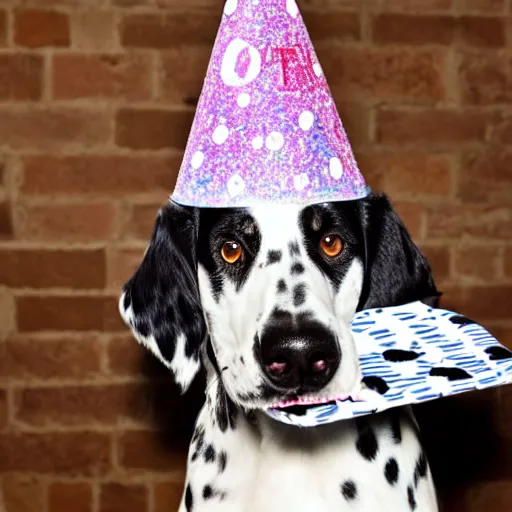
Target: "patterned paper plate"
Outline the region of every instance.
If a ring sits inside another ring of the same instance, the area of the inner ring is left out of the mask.
[[[333,422],[378,412],[394,407],[420,403],[464,392],[512,383],[512,352],[503,346],[484,328],[470,319],[450,311],[428,307],[419,301],[402,306],[362,311],[355,316],[352,323],[352,330],[359,357],[363,378],[363,391],[359,397],[334,401],[305,409],[302,415],[290,412],[286,408],[266,410],[268,415],[285,423],[306,427]]]

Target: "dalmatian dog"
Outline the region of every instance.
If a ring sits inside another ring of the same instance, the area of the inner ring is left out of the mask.
[[[304,429],[278,422],[265,413],[266,409],[287,407],[292,414],[302,415],[309,406],[353,393],[362,379],[350,326],[354,314],[363,309],[399,305],[418,300],[435,305],[438,295],[427,261],[413,242],[385,195],[371,195],[364,199],[307,206],[265,205],[249,208],[197,208],[180,206],[170,200],[159,212],[152,238],[141,265],[126,286],[120,300],[120,312],[138,340],[166,365],[184,392],[200,370],[206,371],[206,400],[197,420],[189,451],[186,483],[179,512],[345,512],[433,512],[438,510],[433,480],[414,418],[408,409],[396,409],[383,413]]]

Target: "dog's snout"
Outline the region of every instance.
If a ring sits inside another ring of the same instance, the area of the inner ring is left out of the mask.
[[[289,390],[299,390],[303,392],[311,392],[320,390],[330,381],[339,365],[341,358],[339,347],[335,337],[328,329],[313,322],[294,322],[291,326],[285,319],[278,320],[274,319],[273,325],[264,330],[261,340],[260,351],[263,368],[270,381],[281,388]]]

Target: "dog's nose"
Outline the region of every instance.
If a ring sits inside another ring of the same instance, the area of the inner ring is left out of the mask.
[[[329,382],[339,365],[341,357],[338,345],[332,335],[326,333],[326,337],[321,339],[297,336],[287,337],[276,340],[263,336],[261,346],[261,356],[264,369],[269,378],[277,387],[288,389],[299,389],[303,392],[311,392],[320,390]]]

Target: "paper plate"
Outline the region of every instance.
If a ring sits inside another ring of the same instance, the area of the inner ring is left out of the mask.
[[[359,396],[304,408],[300,414],[283,409],[270,409],[265,412],[279,421],[304,427],[310,427],[383,411],[393,407],[415,404],[474,390],[479,390],[512,383],[512,352],[500,344],[485,328],[464,316],[447,310],[429,307],[418,301],[402,306],[368,310],[357,313],[352,322],[352,330],[359,357],[363,378],[363,390]]]

